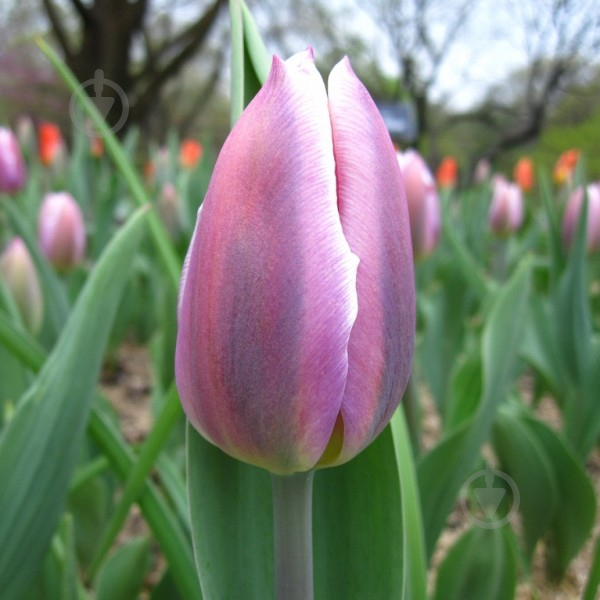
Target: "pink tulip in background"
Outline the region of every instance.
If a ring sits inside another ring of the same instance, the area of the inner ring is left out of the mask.
[[[492,231],[498,234],[505,234],[517,231],[522,224],[524,210],[522,192],[518,185],[510,182],[500,175],[496,175],[493,179],[492,184],[492,200],[489,212],[489,221]]]
[[[398,162],[387,129],[369,94],[355,76],[346,58],[329,75],[328,94],[315,66],[311,50],[282,61],[275,57],[266,83],[239,119],[220,153],[197,223],[182,275],[176,357],[176,381],[188,419],[200,433],[231,456],[283,475],[346,462],[367,446],[386,425],[401,400],[411,369],[415,323],[415,296],[409,219]]]
[[[17,237],[11,240],[0,256],[0,276],[13,297],[25,325],[32,333],[36,333],[40,328],[43,318],[43,298],[39,278],[29,251],[21,238]]]
[[[588,204],[587,215],[586,244],[586,248],[588,252],[596,251],[600,250],[600,183],[593,183],[586,187]],[[571,246],[575,237],[584,199],[584,187],[577,187],[570,195],[565,210],[562,226],[562,237],[564,245],[567,247]]]
[[[48,193],[44,199],[40,210],[38,222],[38,234],[40,246],[47,259],[58,269],[66,270],[80,263],[85,255],[86,243],[86,235],[84,222],[79,206],[73,197],[68,192]]]
[[[404,180],[409,213],[413,253],[416,258],[421,258],[430,254],[436,247],[439,241],[441,226],[441,220],[439,199],[435,181],[425,161],[416,151],[410,149],[398,154],[398,159]]]
[[[26,172],[23,157],[15,134],[9,128],[0,128],[0,193],[13,193],[19,190],[24,186],[26,178]]]

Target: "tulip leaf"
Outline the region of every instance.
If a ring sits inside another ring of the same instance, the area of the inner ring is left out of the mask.
[[[94,269],[54,349],[0,437],[0,513],[2,517],[0,523],[0,588],[5,599],[18,598],[40,568],[65,502],[70,478],[79,454],[112,319],[129,272],[128,263],[122,257],[134,255],[142,234],[146,209],[141,209],[115,237]]]
[[[537,542],[547,531],[554,517],[558,502],[558,482],[555,477],[551,459],[540,440],[512,411],[502,409],[499,413],[494,425],[493,436],[494,448],[502,470],[513,479],[519,492],[519,511],[523,518],[524,542],[526,558],[530,561]],[[540,506],[544,506],[544,510],[540,510]]]
[[[523,418],[523,423],[539,441],[547,455],[553,470],[558,492],[558,504],[552,520],[546,544],[547,548],[546,566],[553,579],[558,581],[564,574],[570,562],[579,551],[591,533],[596,513],[596,504],[594,487],[577,458],[555,431],[537,419],[531,417]]]
[[[132,539],[113,553],[99,573],[96,589],[96,600],[130,600],[138,596],[150,563],[150,537]]]
[[[268,76],[270,65],[269,55],[263,43],[255,23],[248,8],[243,0],[230,0],[231,44],[231,78],[230,121],[232,127],[242,113],[244,109],[256,94]]]
[[[440,567],[437,580],[435,600],[479,600],[483,598],[487,600],[513,600],[516,587],[516,560],[506,535],[501,528],[490,529],[474,527],[466,532],[451,549]]]
[[[199,584],[194,569],[191,543],[181,523],[187,523],[187,514],[179,521],[152,481],[146,481],[145,488],[138,499],[138,503],[147,522],[161,547],[169,566],[170,579],[177,587],[183,598],[200,598]],[[105,398],[99,397],[92,407],[88,428],[90,436],[109,461],[115,472],[121,480],[125,480],[134,466],[136,458],[131,448],[127,445],[118,429],[102,408]],[[0,312],[0,343],[4,346],[25,365],[37,372],[43,367],[46,355],[44,351],[30,335],[21,331]],[[166,478],[159,463],[159,475],[171,498],[170,483],[173,477]]]
[[[397,465],[400,482],[403,530],[403,592],[402,597],[406,600],[424,600],[428,597],[426,593],[427,571],[424,534],[416,472],[408,429],[402,408],[397,410],[391,422],[391,428],[396,455]]]
[[[432,554],[435,543],[462,485],[468,479],[482,444],[487,440],[498,406],[507,396],[515,373],[526,313],[531,267],[531,260],[526,260],[495,297],[485,325],[481,341],[481,356],[483,371],[482,397],[476,413],[458,428],[448,433],[437,446],[422,458],[418,466],[419,479],[428,556]]]
[[[403,588],[403,549],[400,481],[391,431],[389,427],[364,452],[345,465],[319,471],[315,474],[313,504],[313,524],[315,599],[320,600],[347,600],[368,598],[384,600],[401,595]],[[274,597],[273,541],[273,520],[270,476],[267,472],[232,459],[206,441],[188,425],[188,488],[191,520],[196,562],[204,599],[243,598],[247,600],[267,600]]]

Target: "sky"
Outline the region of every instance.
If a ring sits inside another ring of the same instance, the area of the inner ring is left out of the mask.
[[[481,0],[476,5],[471,15],[470,23],[452,46],[441,70],[439,80],[432,89],[431,98],[435,101],[443,101],[451,108],[457,110],[467,109],[480,101],[491,86],[500,82],[516,69],[527,66],[527,55],[524,48],[523,31],[517,26],[518,22],[511,10],[512,3],[493,0]],[[358,10],[354,26],[356,30],[372,36],[373,44],[381,46],[382,63],[390,73],[394,73],[394,64],[387,56],[390,50],[382,45],[382,38],[372,20],[358,3]]]

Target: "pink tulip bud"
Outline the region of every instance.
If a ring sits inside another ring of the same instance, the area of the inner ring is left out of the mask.
[[[84,221],[79,206],[72,196],[68,192],[48,193],[42,204],[39,215],[38,232],[40,247],[49,261],[57,268],[63,270],[69,269],[82,261],[85,253],[86,242]]]
[[[234,457],[283,475],[346,462],[367,446],[384,428],[401,400],[411,369],[415,322],[415,296],[409,219],[399,166],[387,129],[370,96],[344,58],[330,73],[327,94],[310,50],[283,61],[274,56],[268,80],[234,126],[218,158],[185,263],[180,289],[176,359],[176,379],[182,403],[190,422],[207,439]]]
[[[158,211],[165,227],[172,238],[175,239],[180,235],[181,231],[180,200],[176,188],[171,182],[166,182],[163,187],[158,202]]]
[[[493,177],[493,193],[492,200],[489,212],[489,221],[491,229],[497,234],[501,235],[517,231],[521,226],[523,219],[523,201],[521,189],[515,184],[511,183],[499,174]]]
[[[421,258],[430,254],[436,247],[440,238],[441,224],[440,207],[437,189],[432,175],[427,165],[421,156],[415,151],[410,149],[402,153],[397,154],[404,180],[409,213],[413,252],[415,258]]]
[[[15,135],[9,128],[0,128],[0,192],[9,193],[14,193],[24,186],[26,178],[25,166],[19,145]]]
[[[0,275],[7,288],[11,291],[17,307],[27,328],[33,333],[37,332],[41,325],[43,317],[43,297],[37,273],[29,252],[22,239],[17,237],[12,239],[0,256]]]
[[[483,158],[477,162],[474,170],[473,177],[473,182],[478,185],[480,185],[488,181],[491,173],[491,167],[490,163],[487,159]]]
[[[595,183],[587,186],[587,198],[588,202],[587,215],[586,244],[586,248],[588,252],[600,250],[600,183]],[[583,204],[584,195],[584,191],[583,187],[578,187],[570,195],[567,203],[563,219],[562,230],[562,236],[564,245],[568,247],[572,244],[575,236]]]

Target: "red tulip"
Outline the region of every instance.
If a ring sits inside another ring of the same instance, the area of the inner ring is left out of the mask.
[[[192,169],[197,165],[203,154],[203,149],[200,143],[194,140],[187,139],[182,141],[180,148],[180,162],[181,166],[187,169]]]
[[[534,168],[533,163],[529,157],[522,157],[517,162],[514,169],[513,176],[516,183],[522,191],[527,192],[531,191],[533,188],[535,183]]]
[[[52,123],[41,123],[38,128],[38,148],[40,161],[43,165],[48,166],[54,164],[60,156],[64,150],[64,142],[59,127]]]
[[[458,177],[458,164],[455,158],[451,156],[447,156],[441,162],[436,172],[436,180],[439,186],[443,188],[452,187],[456,185]]]
[[[176,356],[176,380],[185,411],[193,426],[206,438],[232,456],[282,475],[343,463],[365,448],[386,425],[400,401],[411,370],[415,322],[415,298],[409,221],[400,170],[387,129],[370,96],[345,59],[331,71],[327,93],[309,50],[284,62],[275,57],[266,83],[239,119],[221,150],[196,226],[182,276]]]

